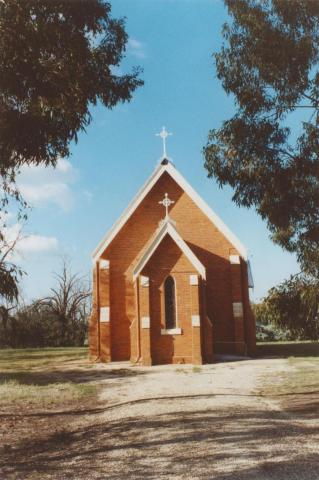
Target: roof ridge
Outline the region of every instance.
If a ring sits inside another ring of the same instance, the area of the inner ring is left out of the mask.
[[[94,260],[98,260],[108,246],[146,196],[164,172],[167,172],[173,179],[189,196],[198,207],[238,251],[243,258],[247,261],[247,252],[245,247],[235,235],[231,231],[221,219],[208,205],[185,179],[171,162],[167,159],[167,163],[161,162],[155,169],[147,180],[139,190],[122,214],[99,243],[92,255]]]

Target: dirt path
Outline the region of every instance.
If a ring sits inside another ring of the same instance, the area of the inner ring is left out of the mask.
[[[184,366],[132,367],[127,364],[100,365],[96,368],[104,374],[98,405],[87,406],[83,412],[37,414],[28,418],[31,426],[35,420],[38,430],[29,438],[21,438],[11,450],[3,452],[2,479],[115,479],[154,479],[283,480],[319,480],[319,430],[318,411],[303,415],[289,411],[289,395],[276,394],[283,376],[293,369],[287,360],[270,359],[220,363],[200,367]],[[41,424],[46,425],[60,425],[59,433],[52,434],[45,428],[41,434]]]

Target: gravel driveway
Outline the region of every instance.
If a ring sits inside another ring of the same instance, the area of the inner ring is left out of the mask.
[[[64,428],[59,438],[46,438],[31,446],[25,458],[20,458],[11,479],[112,479],[116,480],[137,479],[159,479],[278,480],[319,480],[319,431],[318,410],[308,415],[289,411],[289,395],[280,393],[282,378],[294,368],[284,359],[260,359],[255,360],[230,361],[197,367],[181,365],[147,367],[133,367],[126,363],[98,365],[96,369],[110,375],[102,381],[98,406],[94,405],[86,411],[61,415],[57,414],[54,421],[63,423]]]
[[[280,383],[281,376],[291,369],[286,360],[274,359],[264,359],[221,363],[199,367],[185,366],[161,366],[148,369],[135,368],[136,375],[128,376],[125,382],[114,379],[113,384],[103,391],[101,398],[111,404],[125,404],[106,411],[102,419],[111,426],[102,440],[108,451],[101,458],[106,458],[111,477],[115,479],[134,478],[145,478],[243,480],[319,480],[319,418],[299,418],[282,410],[280,397],[263,395],[265,384],[275,386]]]

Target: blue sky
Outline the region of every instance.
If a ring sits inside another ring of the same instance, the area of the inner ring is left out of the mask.
[[[72,156],[67,160],[62,160],[56,170],[41,168],[24,170],[19,181],[22,191],[33,206],[24,232],[33,236],[22,247],[20,262],[28,273],[23,282],[23,294],[27,299],[46,294],[53,283],[52,272],[59,270],[60,256],[68,256],[75,271],[89,274],[91,267],[91,252],[156,166],[162,151],[160,140],[156,135],[164,124],[173,135],[168,140],[168,151],[176,166],[197,191],[247,247],[252,265],[255,284],[251,297],[256,300],[266,294],[268,289],[298,270],[295,258],[271,242],[266,226],[252,210],[240,209],[232,202],[230,189],[219,189],[215,181],[207,179],[203,163],[202,148],[205,144],[209,129],[219,127],[234,111],[233,99],[227,97],[215,75],[212,53],[221,46],[221,28],[228,15],[221,0],[117,0],[112,2],[113,17],[127,16],[126,28],[130,38],[125,59],[119,70],[126,73],[134,64],[144,68],[142,76],[146,84],[136,92],[131,103],[118,105],[112,112],[98,106],[92,110],[93,120],[86,134],[81,134],[77,145],[71,145]]]

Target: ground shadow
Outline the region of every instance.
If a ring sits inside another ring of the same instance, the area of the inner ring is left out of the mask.
[[[139,369],[125,368],[115,368],[113,369],[101,369],[97,370],[93,369],[82,369],[58,370],[32,371],[27,372],[23,371],[5,372],[0,372],[0,385],[9,381],[15,381],[22,385],[30,385],[43,386],[58,383],[73,383],[77,384],[82,383],[100,382],[104,380],[113,379],[121,379],[127,377],[134,377],[147,374],[147,371]]]
[[[42,478],[98,479],[111,478],[115,480],[126,478],[181,478],[231,480],[266,480],[275,478],[279,480],[316,480],[317,476],[317,468],[318,456],[304,447],[300,450],[300,440],[318,435],[319,431],[318,426],[304,425],[286,418],[278,411],[267,411],[258,408],[242,409],[233,407],[231,412],[227,409],[190,411],[158,415],[154,414],[146,417],[121,418],[117,420],[108,419],[105,415],[94,418],[92,423],[84,426],[71,426],[52,432],[45,438],[22,440],[15,445],[14,451],[5,451],[0,461],[0,467],[4,475],[23,475],[25,479],[37,473]]]
[[[319,341],[307,342],[300,342],[290,342],[284,343],[280,342],[276,343],[261,343],[257,344],[256,351],[256,357],[260,358],[271,357],[279,358],[296,357],[306,357],[319,356]]]

